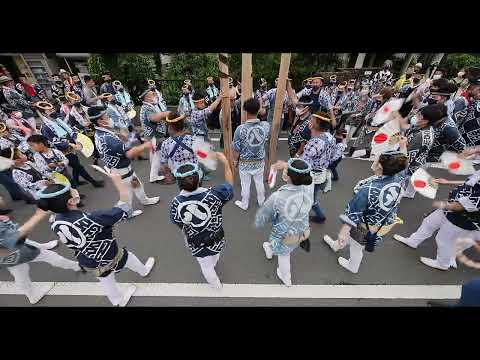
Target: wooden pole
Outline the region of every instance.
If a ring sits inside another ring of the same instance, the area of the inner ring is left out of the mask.
[[[234,169],[233,164],[233,159],[231,147],[232,139],[231,116],[231,101],[229,97],[225,98],[222,98],[221,104],[223,129],[224,151],[225,156],[229,161],[232,170]],[[219,65],[220,90],[225,94],[230,94],[229,87],[229,83],[228,79],[229,75],[228,61],[229,55],[225,53],[218,53]]]
[[[253,91],[252,76],[252,53],[242,53],[242,70],[241,87],[242,91],[241,100],[241,123],[245,122],[246,117],[246,113],[243,109],[244,102],[250,98]]]
[[[275,98],[275,104],[273,117],[269,150],[269,157],[267,170],[277,159],[277,146],[280,124],[280,120],[283,108],[283,106],[286,90],[286,83],[289,70],[290,61],[291,55],[290,53],[282,53],[279,72],[278,81]]]

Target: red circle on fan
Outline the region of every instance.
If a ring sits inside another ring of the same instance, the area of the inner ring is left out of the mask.
[[[196,152],[199,157],[201,158],[205,158],[209,155],[205,152],[200,150],[196,150],[198,151]]]
[[[414,187],[419,188],[423,188],[427,186],[427,183],[425,181],[421,180],[414,180],[413,183]]]
[[[388,135],[384,134],[385,133],[381,133],[376,135],[375,135],[374,139],[375,143],[380,144],[388,140]]]
[[[462,165],[458,162],[453,162],[449,164],[448,163],[448,168],[452,170],[458,170],[461,166]]]
[[[387,106],[386,105],[383,109],[383,113],[384,111],[385,113],[390,111],[389,107]]]

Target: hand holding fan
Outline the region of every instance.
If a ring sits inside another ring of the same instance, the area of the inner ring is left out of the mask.
[[[387,151],[394,150],[398,147],[398,144],[400,140],[400,125],[398,119],[394,119],[388,122],[379,129],[377,131],[373,137],[371,145],[372,150],[372,154],[377,155]]]
[[[417,191],[422,195],[430,199],[434,199],[436,195],[438,187],[438,184],[434,183],[433,180],[434,178],[423,169],[419,168],[411,177],[410,181],[416,191]]]
[[[269,175],[267,181],[269,188],[273,188],[275,186],[277,174],[278,171],[275,169],[273,165],[272,165],[270,169]]]
[[[450,173],[457,175],[472,175],[475,171],[472,160],[464,159],[460,158],[458,154],[453,152],[446,151],[441,155],[440,159],[442,163]]]
[[[192,144],[192,148],[199,162],[205,166],[209,170],[216,170],[217,166],[217,160],[215,152],[213,150],[213,145],[205,141],[202,138],[196,137]]]
[[[383,124],[387,122],[390,118],[393,112],[398,111],[401,107],[404,101],[404,98],[395,98],[390,100],[380,107],[376,112],[371,122],[372,126],[378,126]]]

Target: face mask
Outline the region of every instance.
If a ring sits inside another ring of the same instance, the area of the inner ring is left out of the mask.
[[[122,88],[119,89],[120,92],[124,92],[124,89]]]
[[[435,74],[434,76],[433,74],[433,80],[436,80],[441,78],[443,76],[439,74]]]
[[[310,89],[312,88],[312,85],[311,84],[307,84],[306,86],[305,84],[305,88]]]
[[[415,115],[410,119],[410,123],[412,126],[416,126],[417,124],[417,117]]]
[[[437,104],[437,100],[434,99],[430,97],[428,97],[427,100],[428,105],[432,105]]]

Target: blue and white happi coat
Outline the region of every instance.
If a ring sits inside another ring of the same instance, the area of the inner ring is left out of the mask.
[[[451,118],[447,117],[441,120],[439,126],[433,126],[434,132],[434,142],[430,150],[428,155],[427,162],[438,162],[441,156],[444,151],[452,151],[458,153],[462,152],[467,146],[465,140],[460,133],[454,121]]]
[[[21,241],[18,240],[18,224],[13,222],[10,219],[6,218],[0,221],[0,249],[4,251],[6,255],[0,255],[0,267],[2,266],[9,267],[29,262],[36,258],[40,253],[40,249]],[[6,249],[10,250],[5,252]]]
[[[111,209],[89,212],[85,212],[77,210],[56,214],[54,223],[51,226],[52,231],[56,233],[61,241],[69,248],[74,250],[74,254],[80,265],[89,268],[97,268],[102,267],[110,263],[117,255],[119,250],[113,230],[114,225],[127,218],[131,209],[128,204],[121,202]],[[124,266],[128,257],[128,253],[125,248],[123,256],[113,269],[102,274],[102,277],[108,276],[112,271],[119,272]]]
[[[210,104],[215,101],[219,94],[219,91],[217,87],[213,84],[212,86],[207,86],[206,91],[207,94],[206,99],[208,104]]]
[[[270,130],[270,126],[268,122],[257,119],[253,120],[248,120],[243,124],[236,128],[232,145],[232,149],[240,154],[239,161],[239,171],[253,171],[258,170],[264,167],[265,151],[265,145],[269,135]]]
[[[188,94],[188,96],[183,95],[179,100],[179,104],[177,109],[179,114],[184,115],[189,119],[191,113],[194,108],[195,110],[195,106],[192,99],[192,94]]]
[[[108,129],[100,127],[97,127],[95,133],[95,145],[100,155],[101,159],[108,168],[121,169],[129,167],[131,163],[130,159],[126,155],[127,148],[125,144],[115,133]]]
[[[157,139],[157,144],[160,144],[160,140],[166,136],[167,132],[167,127],[165,121],[155,122],[151,121],[151,117],[157,113],[161,112],[159,107],[160,106],[144,102],[140,110],[140,120],[143,125],[144,129],[144,135],[149,138],[153,138],[153,137]]]
[[[465,216],[468,213],[475,213],[480,211],[480,171],[476,171],[473,175],[469,176],[464,183],[451,190],[448,197],[449,201],[459,202],[466,211],[456,212],[444,210],[445,213],[448,220],[455,225],[465,230],[476,231],[480,230],[480,221],[476,220],[477,217],[472,218]]]
[[[293,124],[288,134],[288,143],[289,151],[292,152],[294,151],[297,153],[302,143],[307,143],[311,138],[311,132],[309,126],[311,117],[310,115],[302,120],[297,115]]]
[[[355,226],[366,222],[370,225],[380,226],[386,217],[385,225],[391,225],[395,220],[398,209],[398,206],[403,195],[403,191],[402,184],[407,176],[405,170],[393,176],[380,175],[382,176],[375,175],[360,181],[354,188],[354,196],[348,203],[344,212],[345,216],[341,216],[340,220],[345,223],[351,226]],[[365,215],[365,221],[364,220],[363,215]]]
[[[202,136],[206,137],[208,134],[207,120],[211,113],[209,106],[201,110],[195,108],[191,113],[190,120],[193,136]]]
[[[255,220],[256,227],[262,227],[268,222],[272,222],[272,229],[269,238],[274,255],[286,255],[293,251],[300,243],[289,245],[283,244],[283,239],[288,236],[304,234],[309,228],[309,213],[314,201],[314,185],[300,185],[286,184],[281,187],[269,197],[257,212]]]
[[[172,172],[178,167],[186,163],[198,163],[197,158],[192,148],[194,139],[192,135],[186,135],[176,136],[167,138],[161,145],[160,152],[160,163],[163,165],[168,165],[168,166]]]
[[[407,140],[407,154],[409,161],[408,169],[408,173],[410,176],[419,168],[426,163],[429,152],[433,145],[435,137],[434,134],[434,129],[430,126],[426,128],[421,129],[414,126],[407,130],[406,134]]]
[[[452,117],[456,124],[460,133],[465,140],[468,147],[480,145],[480,100],[474,100],[470,105],[460,110],[455,112]]]
[[[69,147],[69,143],[75,143],[76,134],[72,128],[61,119],[57,118],[53,120],[43,117],[42,119],[41,134],[46,137],[50,144],[61,151],[66,151]]]
[[[222,251],[225,245],[225,238],[217,239],[212,246],[197,247],[192,243],[187,242],[186,238],[201,235],[215,234],[223,228],[223,219],[222,210],[224,205],[233,198],[233,186],[228,183],[224,183],[210,188],[199,188],[193,192],[189,192],[182,190],[179,195],[172,200],[170,211],[170,220],[181,229],[185,236],[186,245],[194,257],[204,257],[218,254]]]
[[[333,136],[328,132],[323,132],[320,136],[311,138],[304,147],[304,150],[300,157],[302,159],[308,163],[311,167],[313,172],[318,172],[322,171],[328,167],[332,161],[335,152],[336,142]]]

